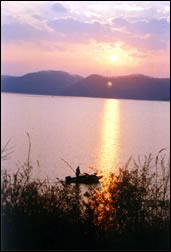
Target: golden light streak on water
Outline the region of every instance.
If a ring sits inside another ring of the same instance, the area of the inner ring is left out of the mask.
[[[110,200],[111,195],[108,191],[108,187],[109,183],[114,180],[114,176],[112,180],[110,176],[111,172],[115,173],[115,169],[119,168],[118,167],[119,158],[120,152],[120,101],[118,100],[111,99],[107,99],[105,103],[104,115],[102,123],[101,133],[100,150],[100,155],[98,167],[99,169],[99,174],[103,174],[103,178],[100,181],[101,187],[100,191],[96,193],[96,198],[97,202],[103,202],[103,204],[101,204],[96,208],[97,213],[96,213],[98,217],[96,221],[98,223],[100,223],[103,218],[105,214],[110,214],[111,207],[110,204],[111,198]]]
[[[120,147],[119,138],[120,140],[120,101],[118,100],[111,99],[107,99],[105,103],[104,115],[102,125],[101,131],[100,154],[100,158],[98,166],[100,171],[104,174],[114,171],[115,166],[117,163],[119,159]]]

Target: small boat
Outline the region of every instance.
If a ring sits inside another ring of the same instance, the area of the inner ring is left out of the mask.
[[[98,176],[95,174],[90,175],[86,173],[85,173],[81,175],[77,177],[75,177],[67,176],[65,179],[66,183],[68,184],[73,183],[88,184],[95,184],[99,183],[99,179],[100,179],[104,176]]]

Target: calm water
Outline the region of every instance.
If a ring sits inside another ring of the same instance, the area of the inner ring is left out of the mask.
[[[26,160],[28,151],[28,141],[26,131],[30,134],[32,146],[31,153],[31,158],[34,169],[34,176],[42,177],[47,176],[52,180],[58,177],[63,178],[68,175],[74,175],[73,171],[60,159],[64,159],[74,168],[80,166],[82,172],[86,172],[93,173],[89,167],[93,167],[105,171],[116,170],[119,165],[123,165],[132,154],[136,159],[139,154],[142,158],[147,154],[151,153],[155,156],[161,148],[166,148],[169,156],[170,147],[169,143],[170,135],[170,102],[165,102],[122,100],[90,98],[68,97],[59,97],[30,95],[8,94],[3,93],[1,97],[1,134],[2,138],[1,143],[2,147],[11,138],[9,147],[15,146],[15,151],[11,155],[9,161],[3,161],[3,166],[9,170],[14,171],[18,165],[22,164]],[[39,159],[39,167],[37,161]]]

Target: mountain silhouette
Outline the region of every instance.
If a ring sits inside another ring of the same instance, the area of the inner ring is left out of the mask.
[[[82,79],[82,77],[78,75],[72,75],[66,72],[60,71],[41,71],[39,72],[29,73],[25,75],[19,77],[9,76],[1,76],[1,91],[4,92],[26,93],[31,94],[56,95],[60,95],[63,90],[68,87],[72,85]]]
[[[154,100],[170,100],[170,79],[164,78],[156,78],[150,77],[143,75],[133,75],[113,77],[105,77],[93,74],[81,80],[77,83],[75,85],[71,86],[65,90],[64,90],[63,94],[66,95],[76,96],[108,98],[127,99]],[[110,86],[107,84],[110,83]]]
[[[41,72],[30,73],[23,76],[18,77],[1,75],[1,92],[7,92],[24,93],[33,94],[56,95],[71,96],[94,97],[105,98],[128,99],[149,100],[170,101],[170,78],[157,78],[146,76],[141,74],[137,74],[121,76],[106,77],[95,74],[93,74],[85,78],[78,75],[72,75],[66,72],[60,71],[39,71]]]

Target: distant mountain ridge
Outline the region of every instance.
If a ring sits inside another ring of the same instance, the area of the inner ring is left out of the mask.
[[[157,78],[148,76],[141,74],[136,74],[121,76],[117,76],[107,77],[95,74],[90,75],[84,78],[78,75],[73,75],[66,72],[50,70],[51,71],[42,71],[31,73],[26,74],[22,76],[1,76],[1,91],[5,92],[24,93],[31,94],[56,95],[69,96],[96,97],[105,98],[128,99],[149,100],[170,101],[170,78]],[[110,82],[110,85],[107,84]]]
[[[72,75],[66,72],[60,71],[55,71],[52,70],[48,71],[42,71],[31,73],[26,74],[22,76],[16,77],[12,76],[8,76],[4,77],[2,74],[1,79],[1,83],[2,81],[1,90],[3,92],[7,92],[24,93],[33,94],[54,95],[60,95],[64,88],[66,88],[81,80],[82,78],[81,76],[77,75]]]
[[[94,97],[109,98],[126,99],[149,100],[163,100],[165,101],[170,100],[170,79],[149,77],[144,75],[134,75],[114,77],[103,77],[96,75],[92,75],[83,79],[78,83],[66,89],[64,92],[65,95],[77,96]],[[110,87],[107,85],[109,82],[112,83]]]

